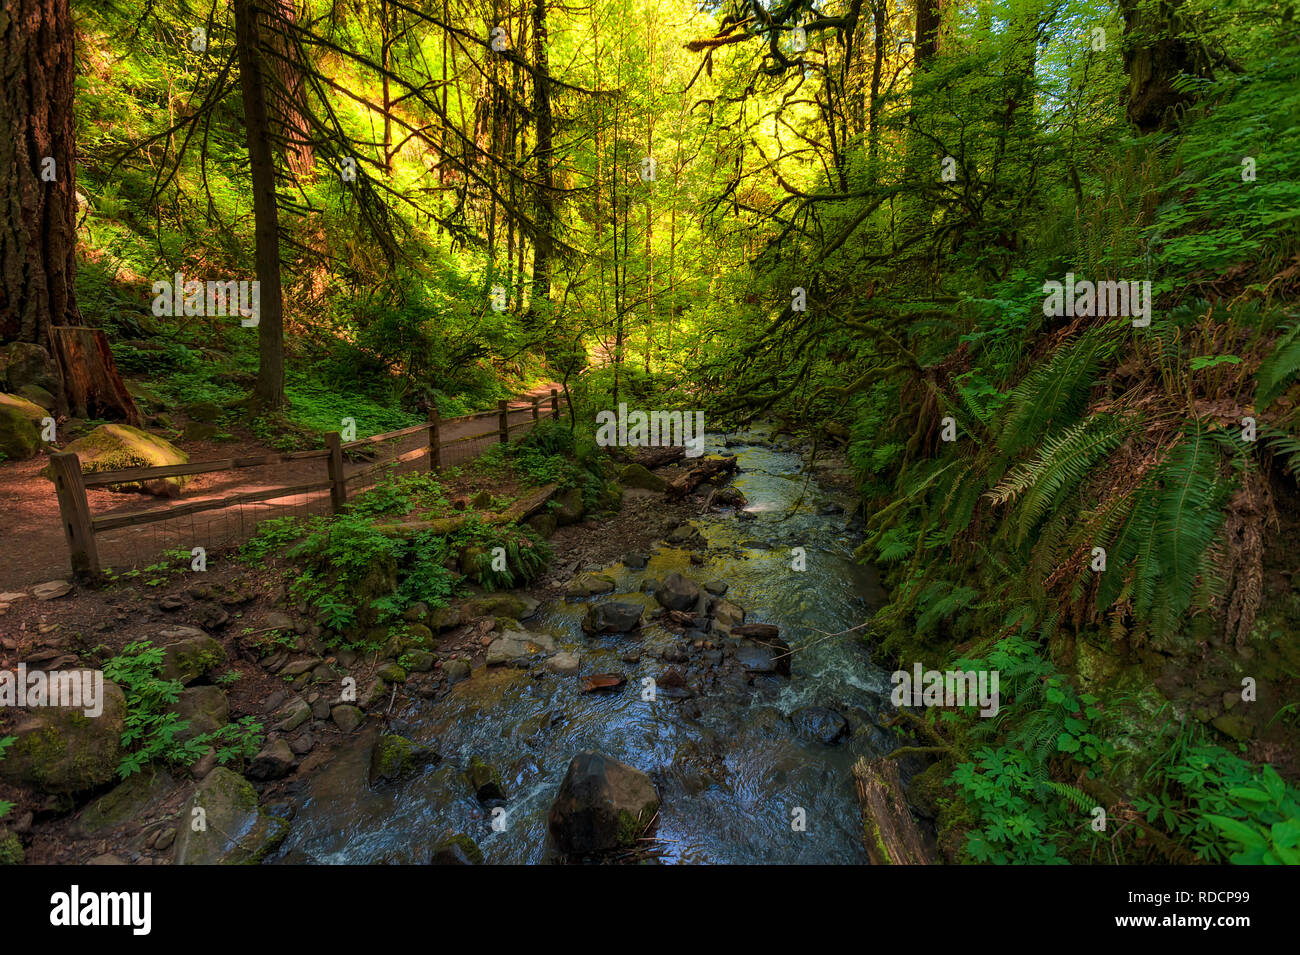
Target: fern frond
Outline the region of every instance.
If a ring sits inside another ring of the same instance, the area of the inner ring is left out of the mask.
[[[1273,350],[1256,371],[1256,387],[1255,406],[1257,411],[1264,411],[1281,395],[1300,372],[1300,323],[1286,329],[1274,344]]]
[[[1009,455],[1019,451],[1053,428],[1059,428],[1072,422],[1082,411],[1101,362],[1114,352],[1116,342],[1109,325],[1088,331],[1075,342],[1062,348],[1047,364],[1038,366],[1013,390],[1010,401],[1011,411],[998,440],[998,447]]]
[[[1037,525],[1047,511],[1057,505],[1064,496],[1084,480],[1093,464],[1120,445],[1127,430],[1123,421],[1108,415],[1098,415],[1069,428],[1062,434],[1047,441],[1042,452],[1040,474],[1029,489],[1020,511],[1020,537],[1021,541]]]

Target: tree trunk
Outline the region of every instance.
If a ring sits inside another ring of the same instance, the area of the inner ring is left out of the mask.
[[[1124,68],[1130,79],[1125,98],[1127,118],[1143,134],[1167,127],[1175,120],[1177,108],[1192,100],[1192,95],[1174,89],[1174,81],[1182,73],[1209,78],[1213,73],[1204,45],[1177,35],[1182,31],[1180,11],[1184,0],[1169,0],[1159,3],[1154,10],[1143,6],[1140,0],[1119,0],[1125,26]]]
[[[274,0],[272,17],[267,24],[267,39],[276,55],[270,58],[277,85],[271,97],[271,114],[276,135],[285,142],[285,157],[288,166],[294,176],[305,181],[314,180],[314,150],[310,142],[310,132],[306,118],[306,91],[304,69],[291,28],[298,16],[294,0]]]
[[[257,277],[260,283],[259,318],[259,366],[254,396],[267,408],[278,408],[284,404],[283,308],[280,270],[278,209],[276,201],[275,178],[256,9],[251,0],[233,0],[247,145],[251,169],[255,226],[255,252]]]
[[[547,43],[546,0],[533,0],[532,13],[534,60],[536,69],[533,92],[533,106],[536,119],[536,196],[535,201],[537,232],[534,245],[533,286],[526,326],[537,327],[539,306],[545,311],[549,306],[552,269],[552,239],[554,231],[553,126]]]
[[[915,32],[914,65],[919,69],[924,68],[939,50],[939,30],[941,22],[941,0],[917,0]]]
[[[872,11],[874,39],[868,124],[870,182],[874,185],[877,179],[879,144],[879,118],[882,103],[880,93],[882,71],[885,55],[885,37],[887,8],[885,0],[876,0]]]
[[[25,341],[49,348],[51,325],[80,323],[74,288],[75,271],[76,217],[74,115],[74,32],[68,0],[5,0],[0,26],[0,173],[5,183],[0,243],[0,341]]]

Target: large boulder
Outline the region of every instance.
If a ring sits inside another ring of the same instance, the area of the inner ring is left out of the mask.
[[[229,721],[229,706],[225,692],[218,686],[207,685],[187,688],[183,690],[177,700],[168,707],[168,712],[174,712],[189,724],[177,734],[177,739],[183,742],[218,730]]]
[[[624,487],[642,489],[661,492],[667,489],[667,482],[661,477],[650,471],[642,465],[634,463],[624,468],[619,476],[619,483]]]
[[[51,793],[74,793],[97,787],[115,778],[121,757],[120,740],[125,725],[126,707],[124,694],[116,684],[103,680],[100,704],[102,711],[96,716],[86,715],[87,706],[46,706],[20,712],[15,726],[6,731],[17,738],[0,760],[0,779]],[[58,671],[91,686],[103,676],[99,671]]]
[[[825,745],[834,745],[850,735],[850,726],[847,719],[837,711],[824,707],[811,706],[799,709],[793,712],[790,717],[796,733],[800,738],[821,743]]]
[[[485,661],[488,666],[506,665],[527,667],[533,660],[543,657],[555,649],[554,639],[547,635],[518,631],[506,631],[489,646]]]
[[[283,739],[276,739],[265,745],[248,766],[247,775],[254,780],[267,781],[278,779],[288,775],[293,769],[295,756],[289,744]]]
[[[661,605],[670,610],[683,611],[693,611],[698,603],[700,595],[699,585],[675,572],[668,575],[663,581],[655,593],[655,598]]]
[[[7,460],[22,460],[35,456],[41,448],[41,423],[48,415],[47,411],[31,401],[17,395],[0,394],[0,454]]]
[[[463,620],[486,616],[522,620],[532,615],[540,604],[536,599],[524,595],[502,592],[472,598],[464,602],[461,608],[461,616]]]
[[[76,819],[71,828],[72,834],[79,838],[96,835],[129,823],[142,824],[149,821],[148,814],[162,803],[175,787],[175,781],[169,773],[151,763],[130,776],[123,782],[87,806]]]
[[[59,391],[60,384],[55,365],[48,352],[37,344],[26,342],[14,342],[0,348],[0,385],[6,391],[20,393],[25,386],[35,386],[52,393]]]
[[[30,384],[18,389],[19,396],[39,406],[52,414],[57,409],[57,400],[53,394],[40,386]]]
[[[383,734],[376,742],[371,754],[369,780],[372,785],[395,780],[411,774],[431,762],[437,761],[438,757],[433,751],[404,737],[394,734]]]
[[[640,604],[628,602],[613,601],[591,606],[582,620],[582,628],[586,633],[593,634],[624,633],[639,627],[643,608]]]
[[[174,863],[180,865],[257,864],[276,848],[287,833],[288,822],[263,811],[259,806],[257,793],[251,783],[225,767],[216,767],[206,775],[180,813],[174,850]]]
[[[632,847],[654,819],[659,807],[659,798],[651,779],[644,773],[615,759],[593,751],[583,751],[573,758],[550,811],[549,830],[561,852],[570,855],[595,855],[617,849]]]
[[[164,656],[161,673],[163,679],[176,680],[187,685],[226,661],[227,652],[221,643],[197,628],[179,626],[160,631],[158,635],[160,641],[167,641],[164,645]]]
[[[64,451],[78,454],[83,472],[88,473],[134,468],[176,465],[188,463],[188,455],[163,439],[137,428],[121,424],[106,424],[68,445]],[[128,482],[106,485],[110,491],[136,491],[161,496],[176,496],[187,480],[185,476],[156,479],[142,482]],[[44,472],[48,477],[51,471],[48,467]]]

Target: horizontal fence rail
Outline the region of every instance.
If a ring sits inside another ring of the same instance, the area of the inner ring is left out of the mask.
[[[278,453],[154,467],[142,467],[85,473],[75,452],[51,455],[51,468],[73,574],[79,578],[94,578],[102,574],[95,535],[116,529],[149,524],[209,511],[329,490],[331,511],[337,513],[348,501],[348,483],[427,456],[429,471],[443,470],[443,449],[464,443],[488,439],[507,444],[512,432],[533,427],[542,417],[559,418],[559,393],[551,388],[549,400],[539,396],[531,398],[531,417],[511,425],[509,415],[529,412],[529,406],[510,408],[510,401],[499,401],[497,409],[444,419],[433,409],[424,423],[348,442],[337,432],[326,433],[326,448],[282,454]],[[325,476],[320,480],[229,494],[215,499],[178,502],[129,514],[93,516],[90,510],[86,489],[292,463],[317,459],[325,461]],[[344,452],[409,437],[427,432],[428,440],[417,447],[345,474]],[[444,440],[441,431],[450,424],[496,417],[496,429]],[[549,414],[543,414],[542,401],[549,403]]]

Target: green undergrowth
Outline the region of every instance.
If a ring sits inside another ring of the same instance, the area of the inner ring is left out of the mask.
[[[190,723],[167,708],[178,700],[184,687],[180,681],[164,679],[161,674],[165,651],[146,640],[128,644],[121,652],[107,660],[103,666],[104,676],[124,690],[127,717],[121,740],[123,754],[118,770],[119,777],[125,779],[156,760],[182,767],[193,765],[210,748],[215,749],[217,762],[222,765],[251,759],[260,749],[263,741],[262,724],[251,715],[212,732],[187,739],[179,738]]]
[[[964,671],[995,670],[1000,674],[1000,708],[995,717],[982,718],[976,705],[936,711],[926,718],[927,736],[942,741],[939,767],[945,786],[937,799],[940,840],[963,862],[1004,864],[1131,863],[1171,862],[1295,864],[1300,861],[1299,789],[1283,780],[1271,766],[1253,764],[1207,738],[1204,729],[1192,721],[1134,719],[1135,701],[1118,694],[1106,699],[1076,690],[1072,677],[1041,657],[1034,642],[1007,636],[985,654],[957,659],[953,666]],[[1143,737],[1141,748],[1133,748],[1134,734]]]
[[[240,550],[240,560],[256,564],[278,555],[293,565],[288,597],[309,606],[326,630],[327,640],[334,644],[357,643],[372,628],[398,622],[417,603],[432,611],[447,606],[470,582],[493,590],[524,586],[536,578],[552,557],[546,542],[531,529],[513,524],[489,524],[470,512],[450,511],[444,488],[435,476],[421,472],[382,479],[375,487],[355,497],[341,514],[267,520]],[[412,531],[398,527],[393,521],[418,509],[425,524]]]

